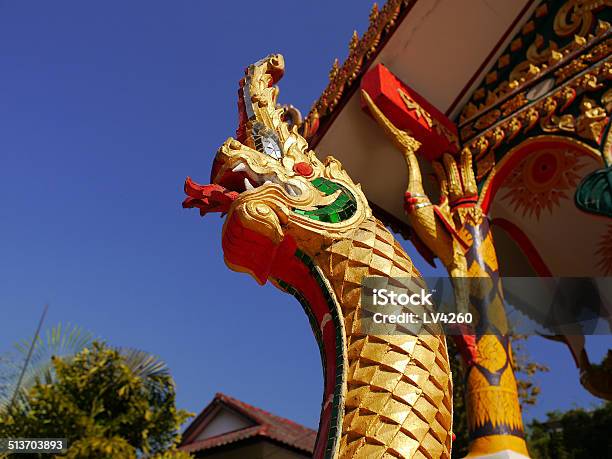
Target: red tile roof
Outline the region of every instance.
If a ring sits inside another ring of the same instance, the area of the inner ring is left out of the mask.
[[[285,418],[280,417],[224,394],[218,392],[212,401],[196,418],[185,431],[180,449],[185,451],[192,452],[203,450],[225,445],[254,437],[263,437],[289,446],[296,449],[312,454],[316,440],[317,432]],[[209,416],[221,405],[233,410],[253,421],[255,425],[201,440],[193,441],[199,432],[201,424],[209,420]]]

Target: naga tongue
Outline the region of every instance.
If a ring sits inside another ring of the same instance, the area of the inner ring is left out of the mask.
[[[188,196],[182,203],[183,208],[199,208],[202,216],[208,213],[217,212],[228,212],[233,201],[238,197],[239,193],[231,191],[220,185],[214,184],[200,185],[193,181],[187,176],[184,187],[184,191]]]

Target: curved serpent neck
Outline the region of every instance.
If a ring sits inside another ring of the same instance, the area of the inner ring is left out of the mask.
[[[415,336],[389,329],[389,336],[367,335],[358,332],[361,303],[361,282],[367,276],[381,276],[390,282],[395,278],[421,279],[407,255],[381,223],[374,219],[365,195],[336,159],[328,157],[321,163],[297,129],[283,119],[283,110],[277,107],[278,89],[275,85],[284,72],[284,62],[281,55],[270,55],[247,68],[239,90],[239,126],[236,139],[230,138],[219,148],[212,167],[210,185],[199,185],[187,178],[185,188],[188,197],[182,205],[199,208],[202,215],[211,212],[227,212],[222,239],[225,263],[233,270],[250,274],[262,285],[268,280],[297,298],[307,312],[322,355],[325,389],[318,436],[314,453],[315,458],[450,457],[452,412],[452,386],[445,339],[438,328],[431,334]]]
[[[400,333],[381,336],[365,335],[360,332],[361,284],[365,276],[380,276],[390,278],[421,278],[410,259],[388,230],[377,220],[372,217],[363,222],[349,238],[334,241],[320,252],[313,255],[313,259],[329,283],[341,309],[346,337],[346,382],[343,395],[341,431],[337,457],[346,458],[404,457],[450,458],[452,413],[452,385],[445,338],[439,334],[427,334],[415,336]]]

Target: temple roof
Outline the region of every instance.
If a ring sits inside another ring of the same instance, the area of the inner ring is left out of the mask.
[[[185,430],[180,448],[185,451],[192,452],[210,449],[258,437],[276,442],[307,453],[312,454],[316,440],[317,432],[287,419],[275,415],[222,393],[217,393],[213,399]]]
[[[329,76],[329,82],[305,119],[302,131],[312,146],[316,146],[327,129],[358,88],[361,76],[376,63],[383,63],[395,74],[452,119],[458,115],[460,110],[497,60],[501,53],[538,4],[538,0],[515,0],[511,2],[489,2],[485,0],[389,0],[380,8],[374,3],[369,16],[369,27],[360,38],[355,30],[350,41],[348,56],[341,65],[337,59],[333,64]]]
[[[403,198],[407,181],[406,166],[403,158],[372,119],[362,110],[359,89],[364,75],[381,63],[396,77],[453,122],[457,122],[463,109],[480,86],[491,79],[490,75],[517,34],[525,33],[524,28],[531,16],[541,14],[541,2],[537,0],[515,0],[511,2],[492,2],[485,0],[389,0],[381,7],[374,6],[370,14],[370,25],[360,39],[355,31],[350,42],[348,55],[343,63],[335,62],[330,73],[329,83],[302,124],[303,134],[320,157],[331,155],[340,160],[355,182],[360,183],[377,217],[406,237],[409,233],[409,224],[403,210]],[[426,178],[432,172],[427,164],[422,164],[422,172]],[[426,179],[426,192],[435,193]]]
[[[381,10],[375,2],[369,14],[369,27],[360,39],[356,30],[354,31],[349,45],[349,53],[342,66],[337,59],[335,60],[329,73],[329,83],[304,120],[304,134],[312,142],[313,138],[317,132],[321,122],[325,122],[331,116],[338,105],[347,95],[352,93],[352,86],[357,86],[362,70],[366,69],[393,33],[415,0],[388,0]]]

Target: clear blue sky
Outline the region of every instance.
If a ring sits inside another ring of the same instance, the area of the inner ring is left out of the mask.
[[[181,209],[183,181],[187,175],[206,183],[212,157],[221,142],[235,133],[237,114],[237,84],[245,66],[270,53],[284,53],[288,70],[281,84],[281,99],[307,111],[324,87],[333,58],[344,58],[353,29],[365,30],[371,0],[231,2],[193,1],[23,1],[0,1],[0,293],[0,352],[8,350],[13,342],[31,336],[45,301],[51,305],[46,325],[71,321],[116,345],[136,347],[157,354],[168,363],[177,382],[179,406],[196,412],[219,390],[312,427],[317,425],[322,387],[319,354],[307,320],[297,302],[270,286],[260,287],[249,277],[229,271],[223,263],[220,241],[222,219],[214,215],[201,220],[196,211]],[[554,371],[541,378],[543,389],[540,405],[527,414],[540,416],[550,409],[592,404],[595,400],[582,390],[568,352],[560,345],[536,338],[529,347],[536,359],[547,362]],[[600,360],[609,337],[597,339],[595,357]]]

